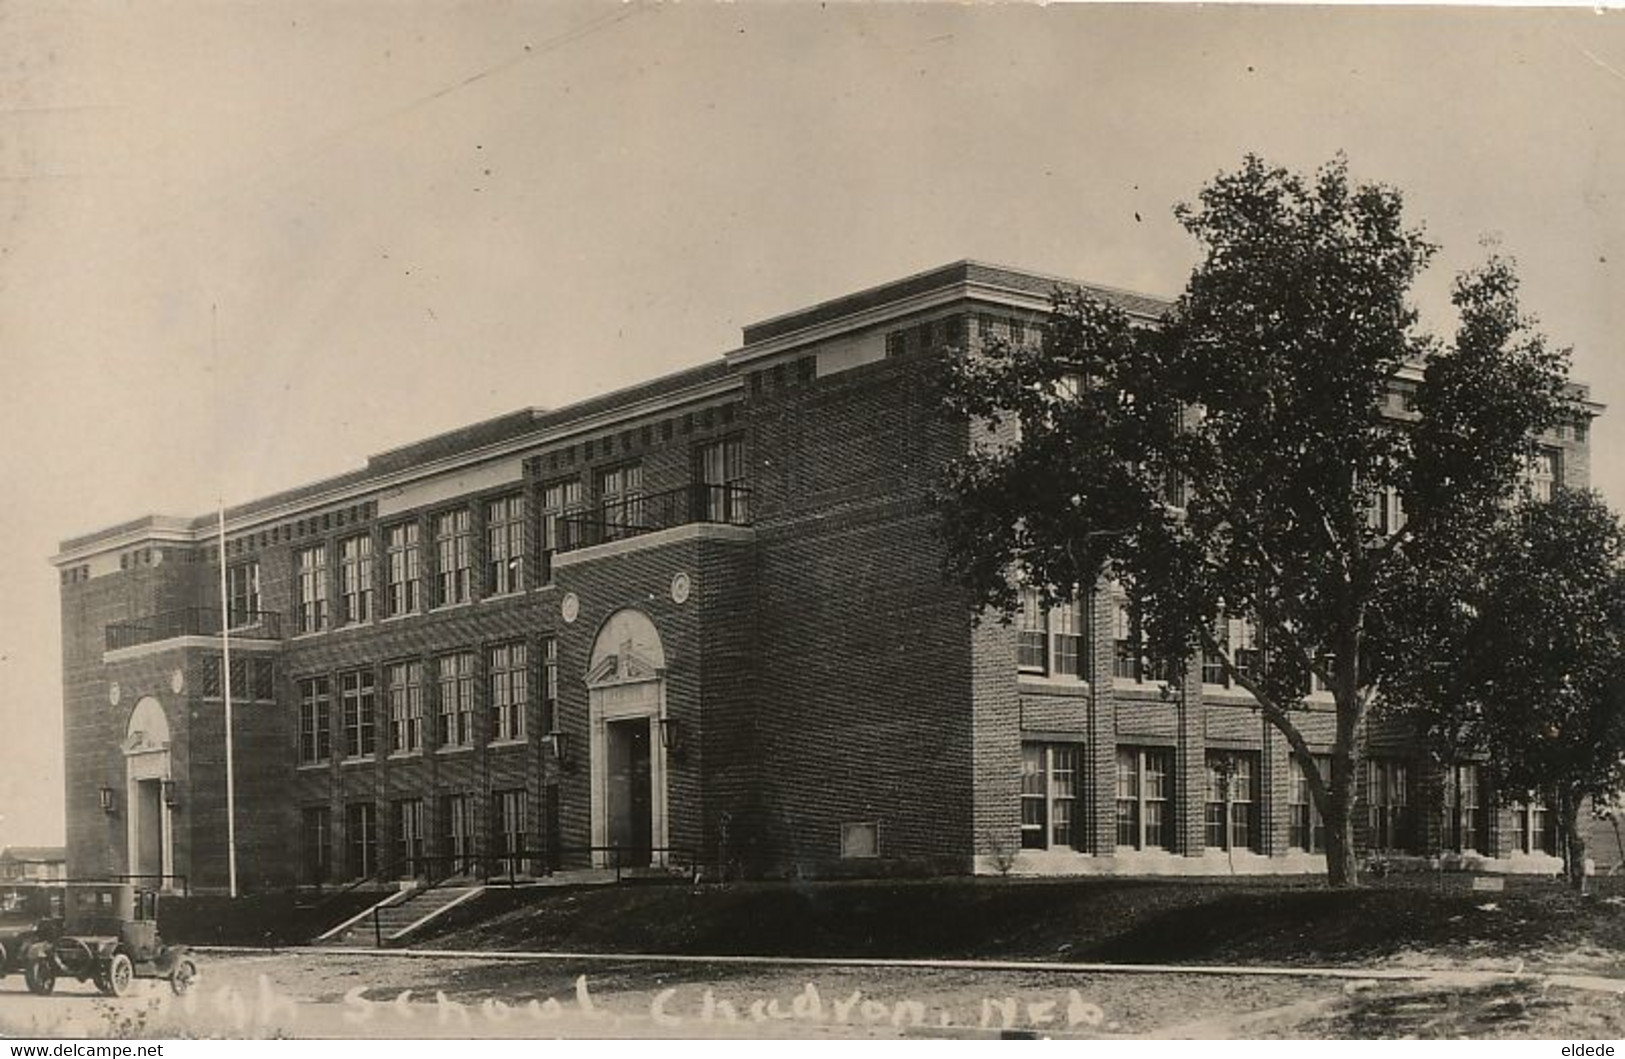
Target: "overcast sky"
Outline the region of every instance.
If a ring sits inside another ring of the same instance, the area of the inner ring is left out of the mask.
[[[747,322],[959,258],[974,257],[1165,295],[1179,290],[1195,252],[1169,210],[1248,151],[1306,170],[1345,150],[1357,177],[1393,183],[1443,250],[1419,295],[1431,309],[1488,238],[1520,262],[1527,302],[1604,402],[1621,404],[1625,378],[1618,347],[1625,318],[1625,15],[1567,11],[761,5],[642,7],[472,3],[38,4],[15,0],[0,7],[0,336],[4,510],[0,512],[0,724],[9,745],[0,779],[0,845],[62,839],[58,579],[47,561],[62,538],[149,512],[191,515],[362,464],[368,453],[522,406],[554,406],[722,354]],[[1593,481],[1625,507],[1625,409],[1594,430]]]

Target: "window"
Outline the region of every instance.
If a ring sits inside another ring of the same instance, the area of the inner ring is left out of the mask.
[[[1144,849],[1160,848],[1171,849],[1174,832],[1172,813],[1172,750],[1119,747],[1117,753],[1117,844],[1119,848]]]
[[[749,521],[749,494],[745,481],[745,456],[743,439],[736,437],[701,446],[696,452],[695,478],[700,485],[700,508],[704,521],[746,526]]]
[[[1076,807],[1080,770],[1080,748],[1071,744],[1022,743],[1021,821],[1021,846],[1025,849],[1080,849],[1082,836],[1076,829]]]
[[[419,528],[416,522],[394,525],[386,531],[387,552],[386,614],[392,617],[416,612],[419,608],[420,574]]]
[[[440,514],[434,518],[434,536],[436,560],[437,586],[436,605],[443,606],[468,602],[470,598],[470,584],[471,572],[469,512],[465,509]]]
[[[903,356],[906,351],[906,332],[898,330],[889,332],[885,336],[885,356],[889,359]]]
[[[349,759],[362,759],[370,757],[375,753],[375,678],[371,669],[343,672],[339,678],[345,757]]]
[[[1312,853],[1325,852],[1325,834],[1323,818],[1313,801],[1306,764],[1293,757],[1289,798],[1289,848]],[[1314,765],[1322,779],[1329,783],[1331,772],[1331,761],[1329,756],[1315,755]]]
[[[376,841],[376,806],[370,802],[357,802],[346,805],[346,828],[347,868],[349,877],[355,879],[369,877],[378,871]]]
[[[523,591],[524,586],[525,529],[524,516],[524,498],[519,494],[491,501],[486,508],[487,568],[487,592],[493,596]]]
[[[326,629],[328,622],[328,595],[325,545],[299,550],[296,554],[296,630],[302,634]]]
[[[1018,616],[1017,665],[1019,672],[1044,674],[1048,671],[1048,649],[1045,613],[1039,591],[1035,588],[1023,587],[1020,596],[1020,608]]]
[[[522,858],[527,845],[525,791],[521,789],[495,790],[492,795],[493,827],[497,857],[496,870],[509,873],[517,873],[526,869]]]
[[[300,764],[325,763],[331,759],[331,697],[329,680],[325,677],[317,677],[299,681],[299,712]]]
[[[642,464],[631,463],[599,472],[597,483],[605,540],[616,540],[635,534],[646,528],[643,524],[642,481]]]
[[[1476,765],[1457,765],[1455,771],[1453,848],[1460,852],[1477,852],[1486,850],[1488,843],[1488,815],[1483,810],[1480,768]]]
[[[414,877],[426,871],[424,837],[424,810],[422,799],[405,799],[394,802],[395,836],[393,861],[399,867],[402,879]]]
[[[1146,653],[1139,611],[1127,598],[1120,596],[1114,600],[1113,615],[1113,674],[1115,678],[1140,682],[1169,680],[1169,667],[1155,663]]]
[[[1211,849],[1263,851],[1258,818],[1258,788],[1259,778],[1258,755],[1253,752],[1219,751],[1209,750],[1206,755],[1207,789],[1205,828],[1205,844]]]
[[[1366,764],[1366,797],[1370,848],[1377,850],[1403,850],[1409,848],[1411,841],[1411,823],[1408,804],[1408,765],[1401,760],[1371,758]]]
[[[878,824],[871,822],[843,822],[841,826],[841,858],[846,859],[864,859],[879,857]]]
[[[1557,850],[1551,815],[1545,802],[1537,796],[1519,804],[1513,810],[1517,820],[1519,851],[1528,854],[1543,854],[1556,856]]]
[[[306,882],[313,885],[325,884],[331,877],[331,810],[326,806],[306,807],[301,810],[301,843],[303,876]]]
[[[1561,465],[1561,456],[1557,449],[1541,448],[1533,452],[1528,459],[1526,471],[1526,480],[1528,492],[1531,499],[1537,501],[1549,501],[1552,497],[1554,489],[1562,484]]]
[[[546,484],[542,493],[541,532],[544,583],[551,583],[551,560],[554,553],[578,546],[581,542],[579,524],[567,520],[583,511],[582,485],[578,478]]]
[[[439,696],[439,747],[471,746],[473,742],[474,657],[472,652],[463,652],[438,658]]]
[[[1073,601],[1056,605],[1049,613],[1051,644],[1052,674],[1059,676],[1080,677],[1084,675],[1082,655],[1083,645],[1085,641],[1083,633],[1084,623],[1079,602]]]
[[[544,734],[558,731],[557,707],[559,685],[558,678],[559,669],[558,646],[556,639],[549,637],[543,641],[543,668],[542,713],[541,721]]]
[[[490,737],[494,741],[509,741],[522,740],[525,736],[525,716],[528,709],[529,686],[528,675],[528,653],[524,642],[491,647],[488,657],[491,721]]]
[[[1367,511],[1367,523],[1370,528],[1386,538],[1404,528],[1406,519],[1402,496],[1395,486],[1386,486],[1376,493],[1369,501]]]
[[[363,623],[372,620],[373,573],[372,542],[370,536],[363,535],[342,540],[339,545],[340,621],[345,624]]]
[[[468,859],[474,855],[473,840],[474,831],[471,799],[465,794],[454,794],[443,797],[441,804],[441,841],[442,855],[460,862],[452,865],[453,872],[459,874],[469,869]]]
[[[395,753],[411,753],[422,749],[422,665],[417,661],[403,661],[389,665],[386,672],[386,683],[390,715],[390,752]]]
[[[234,701],[275,702],[274,662],[271,658],[239,655],[232,657],[230,689]],[[217,655],[208,657],[204,663],[201,693],[204,698],[223,699],[222,670],[223,657]]]
[[[261,607],[260,584],[260,568],[257,560],[231,566],[227,571],[228,627],[234,629],[259,624]]]

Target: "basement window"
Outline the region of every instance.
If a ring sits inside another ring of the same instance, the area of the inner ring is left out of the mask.
[[[855,822],[841,824],[841,858],[846,859],[874,858],[879,856],[878,841],[878,824],[871,822],[863,823]]]

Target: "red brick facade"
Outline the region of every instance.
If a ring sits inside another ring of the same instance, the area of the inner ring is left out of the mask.
[[[943,579],[929,500],[943,463],[970,444],[969,428],[939,415],[925,350],[1041,319],[1051,279],[963,262],[747,328],[745,346],[715,363],[554,412],[520,412],[371,458],[365,469],[226,511],[226,566],[257,564],[259,621],[231,634],[233,661],[253,659],[232,706],[237,883],[254,891],[392,871],[402,820],[419,811],[424,856],[447,857],[467,823],[467,853],[497,856],[505,811],[524,848],[515,871],[566,870],[611,861],[697,863],[708,873],[1216,871],[1314,870],[1314,856],[1291,849],[1292,760],[1284,742],[1234,693],[1202,686],[1196,667],[1183,689],[1112,677],[1114,600],[1103,590],[1085,602],[1079,675],[1017,674],[1015,629],[975,617],[964,593]],[[156,871],[215,892],[228,886],[225,702],[218,686],[220,563],[214,515],[191,520],[144,519],[63,543],[61,554],[69,872],[76,875]],[[1256,790],[1248,850],[1207,849],[1208,753],[1241,754]],[[494,596],[486,522],[492,501],[518,497],[523,541],[514,589]],[[466,512],[469,601],[437,606],[439,515]],[[468,652],[473,665],[445,687],[473,689],[470,745],[439,748],[442,660]],[[498,740],[493,660],[523,644],[522,735]],[[417,533],[418,607],[389,617],[391,530],[410,525]],[[1132,798],[1170,797],[1160,849],[1123,849],[1118,807]],[[1065,848],[1031,849],[1040,831],[1023,827],[1024,761],[1044,763],[1046,842],[1062,812],[1072,813]],[[391,747],[391,678],[416,663],[421,748]],[[370,548],[368,620],[343,625],[343,558],[358,537]],[[1414,849],[1427,854],[1450,844],[1439,814],[1418,811],[1440,784],[1413,763]],[[299,553],[320,548],[327,627],[301,631]],[[548,499],[579,482],[573,541],[545,537]],[[371,752],[348,755],[362,712],[347,717],[345,692],[371,685]],[[1572,430],[1554,440],[1564,481],[1585,481],[1586,441]],[[131,735],[132,710],[154,699],[169,727],[163,747]],[[328,754],[318,755],[301,697],[325,680]],[[1489,810],[1486,855],[1508,855],[1517,832],[1509,814]],[[727,441],[739,465],[708,489],[704,447]],[[637,480],[635,506],[615,509],[636,529],[614,534],[603,503]],[[1154,300],[1104,291],[1141,316],[1156,312]],[[1330,744],[1330,713],[1308,721],[1312,742]],[[611,638],[651,625],[659,645]],[[1373,752],[1406,749],[1391,734],[1373,733]],[[1119,777],[1124,751],[1146,775]]]

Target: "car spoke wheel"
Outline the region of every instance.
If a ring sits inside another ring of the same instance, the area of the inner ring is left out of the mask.
[[[182,958],[177,964],[170,978],[170,982],[173,993],[178,996],[184,995],[191,990],[197,979],[197,969],[194,961],[188,958]]]
[[[56,979],[55,970],[51,963],[50,957],[33,960],[25,966],[24,975],[27,986],[32,993],[39,995],[49,995],[54,989]]]
[[[128,955],[117,952],[111,959],[103,976],[105,984],[101,983],[104,993],[117,997],[126,995],[134,978],[133,966]]]

